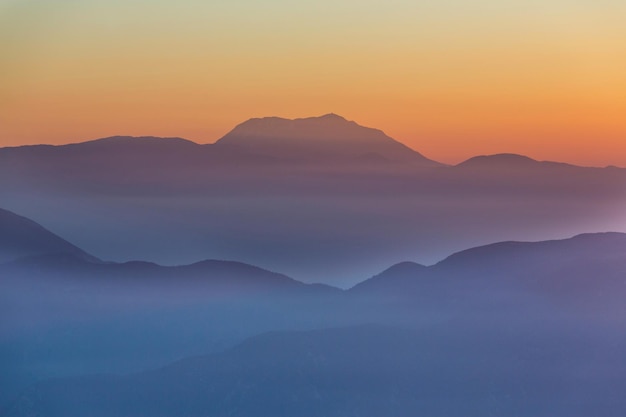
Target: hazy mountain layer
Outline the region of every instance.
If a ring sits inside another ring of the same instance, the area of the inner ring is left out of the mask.
[[[190,358],[155,371],[125,376],[89,376],[44,382],[26,390],[4,415],[11,416],[151,416],[293,416],[407,416],[426,415],[434,417],[493,416],[561,417],[616,416],[626,412],[626,403],[621,389],[626,382],[626,364],[623,359],[624,337],[611,338],[589,329],[582,331],[561,330],[553,332],[545,328],[508,331],[503,327],[494,328],[470,326],[452,331],[444,327],[415,330],[362,326],[358,327],[309,332],[273,333],[256,337],[220,354]]]
[[[0,301],[3,311],[0,327],[1,403],[12,399],[27,386],[43,378],[92,373],[125,373],[154,368],[182,357],[220,351],[250,336],[271,330],[312,329],[363,323],[400,325],[420,331],[435,331],[437,339],[427,339],[435,343],[465,334],[470,329],[487,329],[498,334],[525,334],[523,343],[544,343],[547,334],[568,339],[582,333],[601,350],[621,346],[620,336],[626,314],[623,301],[626,272],[626,234],[601,233],[576,236],[566,240],[530,243],[504,242],[462,251],[433,266],[428,267],[406,262],[394,266],[348,291],[317,285],[306,285],[285,276],[236,262],[207,261],[185,266],[168,267],[142,262],[120,264],[95,262],[65,254],[51,254],[31,257],[0,265]],[[491,336],[473,341],[489,351]],[[358,404],[363,394],[357,390],[351,400]],[[381,407],[389,407],[388,399],[381,399]]]
[[[589,232],[613,230],[625,232],[622,213],[626,212],[626,170],[617,168],[586,168],[550,162],[539,162],[523,156],[507,154],[477,157],[453,167],[436,164],[375,129],[366,128],[335,115],[301,119],[260,118],[242,123],[215,144],[201,145],[179,138],[115,137],[64,146],[30,146],[0,149],[0,199],[4,207],[36,219],[96,256],[120,262],[137,259],[171,265],[188,264],[207,259],[233,259],[283,272],[308,282],[322,282],[348,287],[388,265],[407,260],[430,264],[464,248],[505,240],[547,240]]]

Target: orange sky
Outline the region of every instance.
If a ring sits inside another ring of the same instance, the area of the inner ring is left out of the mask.
[[[587,165],[626,165],[626,30],[622,17],[626,15],[625,1],[508,0],[453,0],[423,1],[322,0],[315,2],[234,0],[207,2],[198,0],[24,1],[0,0],[0,145],[74,142],[118,134],[137,135],[181,136],[200,142],[213,142],[245,118],[265,116],[302,117],[334,112],[364,125],[378,128],[432,158],[452,164],[477,154],[508,152]]]

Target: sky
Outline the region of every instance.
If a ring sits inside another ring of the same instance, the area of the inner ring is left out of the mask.
[[[584,165],[626,165],[626,3],[622,0],[319,0],[315,1],[253,0],[106,0],[0,0],[0,146],[42,143],[63,144],[114,135],[180,136],[202,143],[212,143],[238,124],[251,117],[274,116],[293,118],[335,113],[369,127],[375,127],[431,158],[453,164],[475,155],[508,152],[525,154],[538,159],[564,161]]]

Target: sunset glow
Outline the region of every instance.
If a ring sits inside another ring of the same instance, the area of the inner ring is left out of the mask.
[[[248,0],[220,1],[60,1],[0,1],[0,146],[42,143],[62,144],[118,134],[186,137],[199,143],[212,143],[247,118],[260,116],[305,117],[333,112],[364,125],[383,129],[387,134],[436,160],[453,164],[475,155],[503,152],[523,153],[534,158],[598,166],[626,164],[626,28],[623,24],[626,3],[619,1],[494,1],[335,1],[301,2],[278,0],[255,2]]]

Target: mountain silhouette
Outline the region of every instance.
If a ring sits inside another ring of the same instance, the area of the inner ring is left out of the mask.
[[[445,268],[469,268],[474,267],[489,268],[522,266],[525,262],[527,268],[537,263],[540,268],[548,262],[555,263],[571,262],[580,260],[591,259],[609,260],[626,258],[626,233],[608,232],[588,233],[577,235],[571,238],[565,239],[535,242],[524,242],[512,241],[496,243],[468,249],[451,255],[437,264],[436,267]]]
[[[214,144],[200,145],[184,139],[118,136],[63,146],[32,146],[0,149],[0,198],[7,207],[28,207],[31,214],[74,245],[26,218],[0,210],[0,415],[133,415],[331,416],[430,415],[437,417],[500,415],[578,417],[624,415],[624,337],[626,257],[625,233],[586,234],[558,241],[544,239],[586,229],[607,230],[621,227],[626,169],[577,167],[509,154],[477,157],[456,166],[439,165],[385,135],[334,115],[303,119],[262,118],[245,122]],[[401,259],[437,259],[460,248],[513,237],[543,240],[539,242],[502,242],[457,252],[431,267],[407,261],[396,264],[349,290],[294,280],[349,284]],[[376,326],[309,331],[315,329],[367,323],[411,327],[407,331]],[[104,262],[80,250],[82,246],[117,262]],[[7,410],[1,407],[10,398],[18,398]],[[240,341],[272,329],[276,332]]]
[[[59,379],[43,382],[25,390],[3,415],[10,417],[29,416],[66,417],[90,415],[95,417],[201,415],[246,417],[261,416],[325,417],[356,416],[368,417],[425,415],[439,417],[502,415],[567,417],[616,416],[626,412],[626,404],[619,386],[626,368],[620,357],[622,342],[618,345],[607,344],[599,338],[587,338],[588,332],[577,333],[562,329],[552,334],[544,330],[509,332],[503,327],[493,331],[475,328],[461,329],[449,335],[445,329],[410,330],[392,327],[366,325],[304,332],[273,332],[258,336],[220,354],[199,356],[179,361],[158,370],[124,376],[101,375]],[[587,369],[596,369],[592,376],[585,376]]]
[[[5,309],[0,325],[0,356],[6,364],[0,377],[0,405],[42,378],[101,372],[127,373],[157,368],[177,358],[222,350],[245,338],[271,329],[298,330],[369,323],[407,326],[424,332],[418,344],[371,330],[372,339],[389,342],[382,351],[369,350],[374,342],[355,332],[328,339],[328,346],[316,346],[315,338],[326,339],[325,332],[277,339],[275,345],[250,343],[207,360],[213,364],[206,369],[190,361],[202,381],[214,381],[197,388],[236,396],[252,407],[266,407],[273,416],[275,409],[263,401],[277,391],[301,399],[293,407],[319,407],[314,396],[326,389],[321,386],[304,386],[288,369],[301,369],[306,376],[325,360],[308,361],[319,347],[319,358],[337,358],[324,371],[324,381],[344,380],[341,386],[328,385],[328,391],[344,392],[319,413],[330,415],[346,403],[365,416],[365,387],[354,383],[353,372],[345,369],[368,369],[366,364],[391,358],[403,358],[392,369],[408,369],[428,346],[441,354],[439,370],[449,369],[452,380],[463,375],[470,363],[480,364],[500,351],[492,345],[493,333],[511,339],[510,345],[531,344],[526,352],[510,351],[509,360],[536,352],[547,337],[569,338],[547,356],[556,355],[572,343],[570,331],[600,346],[583,348],[583,357],[611,346],[621,347],[622,340],[612,340],[625,310],[626,233],[597,233],[561,240],[537,242],[502,242],[457,252],[432,267],[404,261],[347,291],[321,285],[305,284],[280,274],[238,262],[211,260],[178,266],[162,266],[148,262],[111,263],[91,260],[70,253],[42,252],[0,265],[0,304]],[[88,399],[84,406],[98,408],[102,394],[111,401],[111,407],[123,414],[132,388],[144,399],[169,389],[176,404],[186,403],[200,382],[174,364],[172,374],[163,379],[158,372],[126,377],[67,379],[45,382],[26,392],[19,404],[32,403],[41,415],[65,414],[74,405],[73,395]],[[262,381],[275,374],[277,386],[258,387],[259,396],[247,397],[239,381]],[[460,374],[446,364],[463,355],[468,344],[488,356],[471,356],[459,364]],[[383,415],[388,415],[395,394],[387,393],[377,403]],[[371,368],[364,384],[374,386],[384,371]],[[152,414],[151,407],[140,400],[131,415]],[[211,396],[206,400],[218,407],[232,407]],[[422,388],[421,372],[409,377]],[[405,397],[400,410],[415,410]],[[162,407],[175,415],[172,403]],[[264,356],[272,354],[279,362],[272,362]],[[270,369],[285,369],[284,373],[273,374]],[[287,366],[279,363],[294,354]],[[172,381],[183,384],[178,392]],[[442,406],[434,400],[432,411]],[[197,405],[212,410],[206,402]],[[391,390],[401,389],[402,381]],[[534,360],[525,365],[538,366]],[[568,361],[563,370],[576,361]]]
[[[135,307],[185,305],[229,299],[233,300],[268,299],[334,296],[342,291],[337,288],[322,284],[306,284],[285,275],[240,262],[221,260],[206,260],[187,265],[165,266],[143,261],[132,261],[120,263],[102,261],[48,231],[33,221],[4,210],[0,210],[0,239],[3,256],[8,259],[0,265],[0,287],[1,299],[8,304],[21,305],[36,312],[31,318],[45,322],[55,317],[56,312],[76,308],[81,309],[84,316],[92,307],[113,311]],[[10,327],[19,327],[19,316],[15,322],[8,320],[0,324]],[[46,312],[43,305],[58,306]],[[39,305],[33,304],[34,300],[39,300]],[[43,292],[47,297],[41,299]]]
[[[56,235],[30,219],[23,217],[9,211],[0,208],[0,263],[7,262],[26,257],[46,255],[69,255],[85,261],[94,262],[100,262],[97,258],[89,254]]]
[[[423,275],[429,277],[430,269],[426,266],[412,262],[402,262],[392,266],[378,274],[354,286],[351,291],[355,293],[368,293],[376,296],[385,294],[389,291],[395,292],[399,288],[403,287],[408,276],[412,280],[419,280]]]
[[[310,314],[312,304],[326,302],[342,294],[340,290],[323,284],[305,284],[281,274],[239,262],[219,260],[207,260],[187,265],[163,266],[149,262],[135,261],[120,263],[100,261],[30,220],[2,209],[0,213],[0,241],[4,263],[0,263],[0,370],[0,407],[23,388],[41,378],[88,372],[119,371],[129,372],[159,366],[182,356],[210,351],[262,331],[299,326],[310,326],[325,319],[325,314]]]
[[[277,157],[307,161],[326,160],[343,160],[357,162],[377,161],[408,162],[425,166],[437,166],[441,165],[391,138],[378,129],[366,128],[335,114],[328,114],[323,116],[297,119],[288,119],[273,117],[251,119],[237,126],[230,132],[216,142],[217,146],[229,146],[247,150],[255,153],[271,155]]]
[[[456,168],[475,169],[508,170],[527,170],[569,168],[584,168],[573,165],[559,162],[547,161],[538,161],[527,156],[523,155],[508,153],[499,154],[475,156],[455,166]]]
[[[281,271],[310,283],[322,278],[332,285],[352,286],[372,271],[410,256],[419,247],[415,259],[428,264],[464,247],[513,238],[539,240],[583,232],[590,223],[594,229],[624,231],[619,212],[626,210],[626,169],[614,168],[589,168],[549,162],[539,162],[520,155],[501,155],[478,157],[457,166],[434,165],[378,130],[366,128],[335,115],[299,119],[263,118],[246,121],[216,143],[203,145],[177,138],[132,137],[118,136],[70,145],[0,148],[0,198],[6,207],[29,207],[30,213],[74,243],[111,260],[143,259],[167,265],[188,264],[204,258],[232,259]],[[354,259],[361,260],[354,269]]]
[[[306,284],[283,275],[240,262],[217,260],[207,260],[188,265],[176,266],[163,266],[149,262],[133,261],[123,263],[103,262],[80,258],[71,253],[51,253],[26,257],[0,265],[0,269],[5,275],[32,283],[39,281],[47,284],[56,283],[62,291],[65,285],[72,284],[75,292],[88,298],[93,294],[105,289],[110,292],[106,296],[130,298],[133,294],[146,300],[155,297],[155,303],[167,299],[169,303],[179,298],[183,303],[192,299],[205,300],[226,294],[241,295],[251,294],[272,296],[306,294],[331,294],[340,290],[324,284]]]
[[[579,235],[569,239],[537,242],[502,242],[470,249],[453,254],[437,264],[427,267],[410,264],[397,265],[353,287],[350,293],[374,297],[381,295],[393,298],[404,298],[413,303],[422,303],[423,307],[445,308],[452,301],[471,310],[479,305],[506,309],[510,308],[516,312],[533,306],[536,301],[573,308],[580,312],[592,309],[623,309],[621,301],[626,294],[624,287],[626,275],[626,233],[592,233]],[[507,306],[506,299],[514,300]],[[520,304],[525,300],[530,302],[525,305]]]

